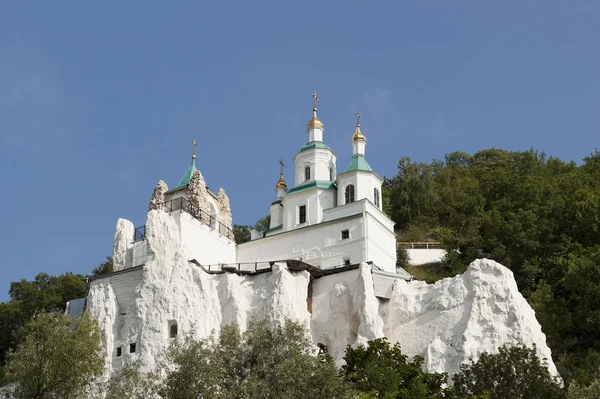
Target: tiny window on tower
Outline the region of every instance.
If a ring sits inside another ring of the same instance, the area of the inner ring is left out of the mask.
[[[350,264],[350,258],[347,258],[343,260],[343,265],[345,266],[349,266]]]
[[[311,172],[310,167],[307,166],[305,169],[305,181],[309,181],[311,178]]]
[[[299,206],[299,222],[297,223],[301,224],[306,222],[306,205],[301,205],[303,206]]]
[[[116,348],[116,357],[121,357],[122,355],[122,347],[120,346]]]
[[[342,230],[341,233],[341,238],[342,240],[349,239],[350,235],[349,236],[349,231],[347,228],[346,230]]]
[[[129,346],[129,353],[135,353],[136,351],[136,343],[131,343]]]

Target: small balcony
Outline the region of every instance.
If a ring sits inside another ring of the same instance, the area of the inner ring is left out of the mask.
[[[204,211],[199,209],[195,213],[191,213],[192,207],[188,200],[182,197],[181,197],[166,201],[163,210],[169,213],[180,211],[186,212],[191,215],[195,214],[194,219],[211,228],[212,230],[229,239],[233,239],[233,231],[219,221],[217,217],[211,215]],[[145,226],[140,226],[135,229],[134,237],[134,241],[141,241],[145,239],[146,235]]]

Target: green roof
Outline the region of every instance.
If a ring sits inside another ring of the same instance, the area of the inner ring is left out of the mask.
[[[177,187],[178,188],[189,185],[191,179],[194,173],[194,172],[198,170],[196,167],[195,163],[195,159],[193,158],[190,166],[183,177],[182,178]]]
[[[303,147],[301,148],[299,152],[302,152],[311,149],[315,148],[331,150],[327,145],[322,142],[314,141],[308,143]]]
[[[313,188],[320,188],[324,189],[337,188],[336,184],[334,182],[328,181],[310,180],[312,181],[305,182],[299,185],[292,188],[288,192],[288,194],[305,190]]]
[[[371,167],[369,165],[363,155],[354,155],[350,164],[347,168],[344,173],[353,171],[357,170],[368,171],[372,171]]]
[[[277,204],[281,204],[282,200],[283,199],[279,198],[275,200],[274,200],[271,205]]]

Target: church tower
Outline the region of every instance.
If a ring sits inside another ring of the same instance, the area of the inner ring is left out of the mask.
[[[323,141],[324,126],[317,116],[317,104],[318,98],[316,92],[313,92],[313,113],[312,118],[307,125],[308,141],[294,157],[295,173],[294,180],[295,184],[288,192],[283,202],[284,212],[282,223],[283,230],[286,231],[319,223],[323,220],[323,211],[335,207],[337,198],[335,181],[336,175],[336,155]]]
[[[270,214],[271,216],[269,229],[273,229],[283,224],[283,206],[282,202],[287,192],[287,184],[284,179],[283,168],[285,166],[282,159],[279,160],[280,166],[280,177],[276,185],[275,191],[277,195],[275,199],[272,203],[270,209]]]
[[[366,138],[361,131],[360,124],[360,116],[357,110],[356,114],[357,120],[355,132],[351,140],[353,155],[351,162],[344,172],[339,175],[337,180],[338,192],[337,202],[340,205],[346,204],[364,199],[371,201],[377,208],[382,209],[381,204],[381,191],[382,179],[371,168],[367,162],[365,157],[366,143]]]

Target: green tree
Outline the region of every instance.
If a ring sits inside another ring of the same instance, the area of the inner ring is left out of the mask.
[[[575,383],[569,386],[567,398],[570,399],[596,399],[600,398],[600,380],[594,380],[590,385],[586,386],[581,386]]]
[[[266,232],[270,227],[270,222],[271,218],[270,214],[262,218],[257,221],[254,226],[255,229],[262,232]]]
[[[86,397],[87,389],[91,387],[95,378],[101,375],[104,366],[99,328],[89,314],[74,320],[67,316],[55,313],[40,313],[33,317],[24,327],[22,331],[24,339],[17,349],[9,352],[7,367],[11,372],[8,389],[15,399],[28,398],[58,398],[73,399]]]
[[[461,371],[453,376],[454,387],[458,398],[468,398],[474,395],[490,394],[491,399],[503,399],[507,398],[516,399],[542,399],[564,398],[565,394],[561,388],[558,380],[550,375],[546,362],[538,357],[535,349],[519,346],[510,347],[504,346],[499,349],[499,354],[482,354],[478,360],[461,366]]]
[[[242,244],[242,243],[250,241],[251,237],[250,232],[250,226],[246,225],[240,225],[234,224],[233,229],[234,236],[236,244]]]
[[[342,368],[342,373],[347,381],[351,383],[354,388],[368,397],[386,399],[402,398],[413,399],[431,399],[452,398],[452,389],[444,387],[448,376],[444,373],[426,373],[422,371],[423,359],[418,356],[409,361],[407,356],[402,354],[399,344],[390,345],[384,337],[369,342],[367,347],[347,347],[345,358],[346,363]]]
[[[182,340],[176,341],[169,349],[157,373],[166,377],[160,391],[162,397],[172,399],[197,397],[214,398],[276,398],[280,399],[305,397],[310,398],[346,398],[349,392],[342,381],[337,376],[337,370],[331,358],[326,355],[314,356],[310,354],[311,345],[305,327],[288,320],[284,324],[270,328],[266,320],[249,322],[247,331],[242,334],[236,326],[227,326],[222,329],[219,339],[213,337],[207,340],[196,340],[188,336]]]
[[[167,399],[205,398],[210,399],[288,399],[305,398],[326,399],[349,398],[352,392],[340,377],[332,359],[327,354],[311,355],[312,346],[305,327],[289,320],[272,328],[265,320],[251,320],[243,335],[235,325],[226,326],[222,329],[219,338],[195,339],[192,332],[173,341],[158,362],[155,370],[146,374],[140,372],[136,365],[132,365],[110,380],[107,398],[122,399],[145,398],[154,395]]]
[[[112,256],[106,256],[106,260],[97,267],[92,270],[92,275],[95,277],[105,275],[113,272],[113,263]]]
[[[31,281],[23,280],[11,283],[9,292],[10,302],[0,303],[0,365],[5,363],[8,350],[15,347],[19,340],[19,330],[36,312],[64,312],[67,301],[85,296],[86,287],[84,276],[68,273],[58,276],[50,276],[45,273],[40,273]]]

